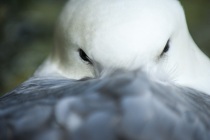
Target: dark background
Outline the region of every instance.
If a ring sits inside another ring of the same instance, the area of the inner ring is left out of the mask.
[[[53,39],[54,29],[56,25],[58,17],[66,1],[67,0],[0,0],[0,95],[11,90],[32,75],[35,70],[42,62],[47,56],[51,50],[53,46]],[[189,27],[191,33],[195,41],[202,50],[210,57],[210,0],[181,0],[186,13],[187,20]]]

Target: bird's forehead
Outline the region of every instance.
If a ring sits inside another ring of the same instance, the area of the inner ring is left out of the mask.
[[[155,27],[153,22],[149,22],[149,23],[142,21],[141,23],[136,21],[133,22],[127,22],[120,24],[117,26],[115,26],[107,28],[101,28],[100,31],[96,32],[93,37],[90,46],[87,46],[87,51],[88,49],[91,53],[90,55],[94,56],[94,59],[100,60],[101,58],[103,62],[105,58],[108,62],[114,62],[113,59],[117,62],[122,62],[125,60],[129,62],[126,63],[130,63],[129,61],[134,61],[134,60],[138,61],[139,58],[143,63],[142,59],[148,60],[155,59],[159,53],[163,50],[163,48],[170,37],[171,32],[170,26],[166,27],[164,27],[165,24],[160,25]]]
[[[108,36],[113,36],[112,41],[118,42],[120,38],[120,41],[130,42],[136,40],[147,41],[151,41],[155,38],[162,36],[162,32],[166,32],[166,34],[171,31],[174,26],[174,21],[173,8],[172,4],[167,4],[167,1],[171,2],[176,0],[130,0],[115,0],[111,2],[100,0],[89,0],[78,3],[75,1],[73,5],[69,4],[73,7],[67,7],[71,11],[67,12],[69,15],[69,20],[67,24],[68,35],[73,44],[83,47],[92,47],[92,43],[98,42],[101,44],[101,40],[106,38],[109,42]],[[165,4],[161,4],[160,1],[166,1]]]

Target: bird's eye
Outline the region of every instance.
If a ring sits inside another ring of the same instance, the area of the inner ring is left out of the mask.
[[[161,54],[161,56],[162,56],[169,51],[170,47],[170,41],[169,39],[165,46]]]
[[[79,54],[79,55],[83,61],[87,62],[91,64],[93,63],[90,61],[90,59],[85,52],[81,49],[78,50]]]

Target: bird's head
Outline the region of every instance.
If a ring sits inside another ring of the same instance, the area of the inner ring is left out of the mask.
[[[120,69],[130,70],[143,69],[152,75],[157,75],[176,83],[186,85],[192,81],[190,70],[195,74],[194,65],[192,58],[196,57],[200,53],[190,36],[187,27],[184,12],[178,0],[84,0],[70,0],[67,4],[62,14],[56,33],[56,44],[54,53],[50,62],[47,63],[49,72],[49,65],[53,64],[55,71],[64,76],[75,79],[80,79],[86,77],[96,77],[111,70]]]

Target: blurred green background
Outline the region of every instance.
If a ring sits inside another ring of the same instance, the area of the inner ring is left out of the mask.
[[[5,93],[11,90],[31,76],[36,69],[42,62],[47,56],[51,50],[53,46],[53,37],[54,29],[56,25],[58,17],[66,1],[67,0],[1,0],[0,3],[0,70],[0,95]],[[180,0],[185,10],[186,15],[189,28],[192,35],[195,41],[202,50],[210,57],[210,0]]]

